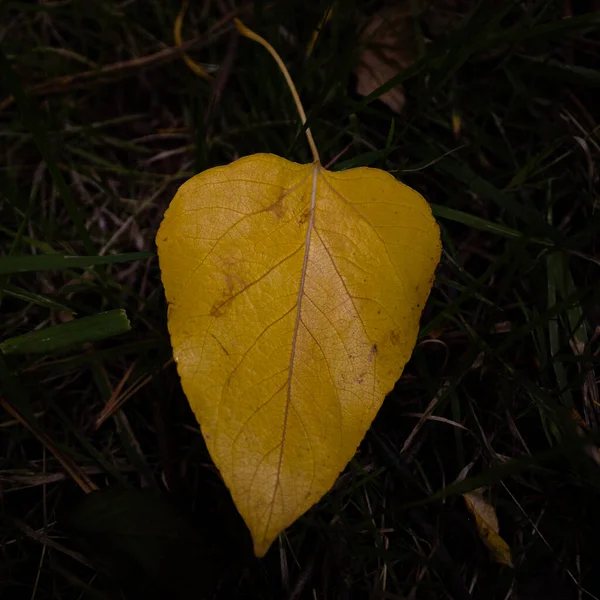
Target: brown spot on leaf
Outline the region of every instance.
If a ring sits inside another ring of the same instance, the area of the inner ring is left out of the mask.
[[[284,211],[283,201],[284,196],[282,195],[279,199],[264,209],[267,212],[271,212],[278,221],[283,215]]]
[[[378,352],[378,347],[377,343],[374,343],[371,348],[369,352],[369,356],[368,357],[369,363],[372,363],[375,357],[377,356]]]
[[[209,315],[213,317],[220,317],[224,315],[230,303],[234,299],[235,295],[232,290],[224,290],[221,296],[213,305],[210,310]]]
[[[225,281],[227,288],[228,292],[230,296],[234,294],[235,287],[236,277],[229,273],[225,273]]]
[[[300,215],[297,222],[298,222],[299,227],[303,225],[309,220],[310,216],[310,209],[308,206]]]
[[[390,334],[390,340],[393,345],[400,345],[402,341],[401,334],[398,332],[393,330]]]
[[[224,303],[220,301],[217,301],[219,302],[214,303],[209,312],[209,315],[213,317],[221,317],[224,313],[225,311],[223,309]]]
[[[223,315],[230,304],[236,297],[246,289],[247,285],[243,278],[230,270],[235,267],[233,261],[228,259],[221,261],[227,270],[222,273],[225,286],[221,292],[221,296],[213,305],[209,313],[210,316],[219,317]]]

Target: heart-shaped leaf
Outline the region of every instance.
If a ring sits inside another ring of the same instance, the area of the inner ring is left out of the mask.
[[[194,176],[180,188],[166,213],[157,236],[160,263],[169,309],[169,330],[183,388],[202,429],[208,449],[252,534],[256,555],[263,556],[276,536],[325,494],[355,452],[384,399],[401,374],[415,344],[422,309],[429,294],[441,250],[439,229],[424,198],[383,171],[364,167],[336,173],[323,169],[319,163],[300,165],[270,154],[256,154]]]

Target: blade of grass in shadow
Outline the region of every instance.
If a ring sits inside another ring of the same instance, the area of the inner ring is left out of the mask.
[[[46,254],[62,254],[53,249],[51,245],[43,241],[37,240],[25,235],[20,239],[25,242],[29,245],[34,247],[38,249],[42,252]],[[16,239],[19,234],[16,232],[0,224],[0,231]]]
[[[525,237],[523,233],[514,229],[498,223],[494,223],[485,219],[461,211],[436,204],[430,204],[434,216],[463,224],[475,229],[509,238],[521,238]],[[530,241],[539,244],[546,246],[553,246],[550,241],[531,237]]]
[[[71,371],[83,366],[88,366],[95,361],[102,360],[108,358],[114,359],[129,355],[134,356],[141,352],[151,350],[155,350],[163,348],[170,350],[170,345],[167,345],[167,340],[162,338],[153,338],[144,341],[120,345],[110,348],[95,350],[88,353],[76,355],[27,366],[21,371],[25,372],[34,371],[50,372],[54,371],[63,372]]]
[[[55,301],[40,294],[34,293],[17,286],[10,284],[0,285],[0,292],[4,295],[19,299],[25,302],[52,309],[70,313],[74,312],[73,308]]]
[[[150,258],[155,255],[151,252],[135,252],[115,255],[101,256],[68,256],[56,254],[19,256],[4,257],[0,258],[0,275],[28,272],[50,270],[60,270],[76,268],[82,268],[100,265],[119,263]]]
[[[0,350],[6,355],[12,355],[50,353],[64,350],[83,343],[97,341],[127,332],[131,327],[125,311],[117,309],[92,316],[78,319],[52,327],[48,327],[37,331],[33,331],[16,337],[10,338],[0,344]]]

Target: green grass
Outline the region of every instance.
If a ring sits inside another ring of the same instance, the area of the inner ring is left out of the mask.
[[[0,5],[1,99],[15,97],[0,111],[0,349],[19,349],[0,357],[0,597],[46,599],[178,598],[371,599],[398,598],[600,598],[597,533],[600,529],[600,468],[593,449],[599,443],[600,239],[598,97],[600,15],[575,2],[434,2],[415,19],[416,51],[414,65],[366,99],[354,93],[353,70],[360,54],[355,31],[361,18],[377,11],[383,2],[340,2],[308,59],[304,49],[329,2],[237,2],[241,18],[277,47],[297,84],[324,164],[346,149],[332,169],[368,165],[388,170],[429,199],[442,229],[444,253],[413,357],[357,453],[330,493],[282,535],[262,562],[252,558],[248,536],[208,455],[173,368],[154,235],[176,187],[196,172],[256,152],[272,152],[303,163],[311,156],[283,77],[264,49],[243,38],[235,40],[227,2],[192,3],[184,23],[184,40],[198,39],[189,53],[218,78],[216,87],[194,75],[175,52],[141,60],[171,47],[179,2],[74,0],[44,3],[5,1]],[[515,564],[513,569],[493,563],[459,494],[486,485]],[[392,113],[377,97],[402,82],[408,102],[401,115]],[[125,310],[131,327],[87,329],[89,323]],[[116,413],[99,423],[104,407],[118,400]],[[452,114],[461,115],[460,135],[452,132]],[[573,410],[587,425],[578,431]],[[580,12],[563,19],[567,5]],[[80,488],[102,491],[85,496]]]

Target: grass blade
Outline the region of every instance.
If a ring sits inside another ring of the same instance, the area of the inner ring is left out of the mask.
[[[492,222],[487,220],[458,210],[435,204],[430,205],[434,216],[463,224],[475,229],[502,236],[508,238],[521,238],[525,235],[521,232],[501,224]],[[536,243],[544,245],[551,246],[550,242],[539,239],[531,239]]]
[[[129,331],[130,323],[125,311],[117,309],[92,316],[78,319],[59,325],[31,332],[15,337],[6,340],[0,344],[0,350],[6,355],[35,354],[56,352],[82,343],[102,340]]]
[[[126,262],[145,259],[154,256],[152,252],[137,252],[133,253],[125,253],[117,255],[101,256],[73,256],[53,254],[49,255],[38,255],[3,257],[0,261],[0,275],[8,274],[49,270],[59,270],[77,268],[84,268],[98,265],[102,265]]]

